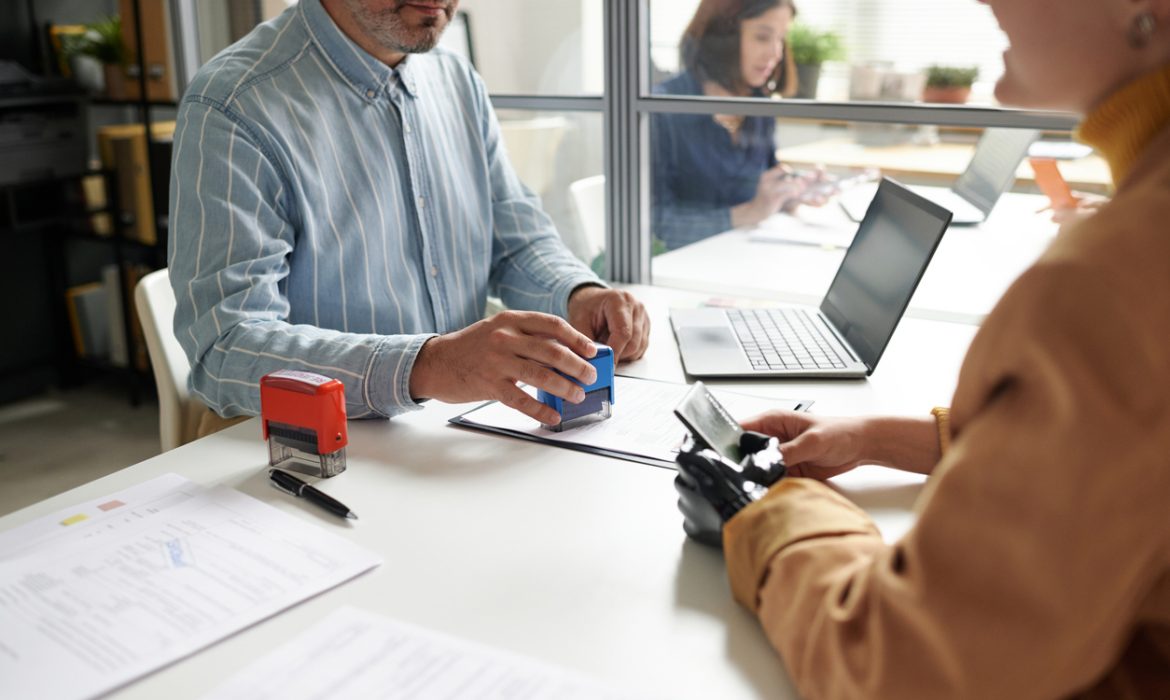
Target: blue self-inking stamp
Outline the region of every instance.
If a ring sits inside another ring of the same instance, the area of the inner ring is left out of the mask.
[[[596,380],[588,386],[575,379],[570,377],[572,381],[582,387],[585,392],[585,399],[578,405],[543,390],[538,390],[538,399],[558,412],[561,416],[561,422],[556,425],[541,424],[543,428],[558,432],[576,427],[582,424],[607,419],[611,416],[611,407],[614,402],[614,360],[612,348],[604,345],[596,345],[597,351],[595,357],[586,359],[596,369]]]

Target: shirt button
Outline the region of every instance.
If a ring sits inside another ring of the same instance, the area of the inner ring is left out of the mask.
[[[408,124],[404,124],[404,131],[407,135],[408,134],[412,133],[412,129],[410,125]]]
[[[432,266],[430,271],[432,276],[433,277],[437,277],[439,272],[438,267],[436,266]]]
[[[366,91],[366,96],[371,99],[375,99],[376,94],[375,90],[370,89]]]
[[[419,196],[417,200],[419,209],[424,209],[425,207],[425,197],[423,196]]]

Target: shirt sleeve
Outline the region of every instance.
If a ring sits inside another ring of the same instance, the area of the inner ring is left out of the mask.
[[[655,115],[652,133],[652,229],[655,236],[662,240],[668,250],[673,250],[732,229],[730,208],[689,203],[680,199],[673,185],[675,176],[682,176],[675,151],[677,135],[670,115]]]
[[[301,369],[336,378],[344,383],[348,417],[390,416],[419,407],[409,395],[409,376],[418,351],[430,335],[389,335],[356,334],[289,323],[289,303],[283,289],[296,244],[294,195],[258,129],[212,101],[189,97],[178,114],[171,184],[171,228],[168,268],[176,299],[174,331],[191,364],[189,384],[193,393],[221,416],[256,415],[260,412],[259,379],[277,369]]]
[[[727,523],[724,546],[736,599],[755,612],[805,698],[1064,697],[1091,686],[1109,672],[1130,641],[1141,601],[1164,571],[1167,542],[1164,511],[1170,476],[1165,469],[1165,438],[1151,436],[1151,417],[1166,415],[1166,401],[1156,393],[1166,381],[1156,342],[1142,342],[1136,324],[1108,284],[1082,270],[1058,275],[1027,273],[986,323],[965,363],[951,415],[955,439],[922,493],[918,524],[897,544],[884,545],[861,512],[822,483],[786,479]],[[1120,338],[1137,349],[1122,363],[1108,363]]]
[[[543,209],[539,198],[522,183],[512,167],[500,134],[499,124],[481,79],[472,74],[478,109],[483,116],[484,138],[492,201],[493,235],[490,288],[509,308],[543,312],[567,318],[569,297],[573,290],[584,284],[605,286],[593,271],[573,255],[561,239],[552,220]]]

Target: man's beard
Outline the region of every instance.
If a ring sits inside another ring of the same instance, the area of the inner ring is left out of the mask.
[[[381,46],[389,50],[405,53],[421,53],[429,51],[437,44],[453,13],[455,3],[448,2],[443,7],[443,14],[435,17],[424,17],[419,25],[411,26],[404,21],[400,13],[407,3],[407,0],[397,0],[393,7],[379,11],[370,11],[362,0],[347,0],[354,14],[369,34],[375,38]]]

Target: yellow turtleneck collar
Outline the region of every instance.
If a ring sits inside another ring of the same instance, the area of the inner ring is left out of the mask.
[[[1134,80],[1107,98],[1087,116],[1078,129],[1077,137],[1098,150],[1109,163],[1114,183],[1119,185],[1130,171],[1142,150],[1156,135],[1170,124],[1170,66],[1164,66]]]

